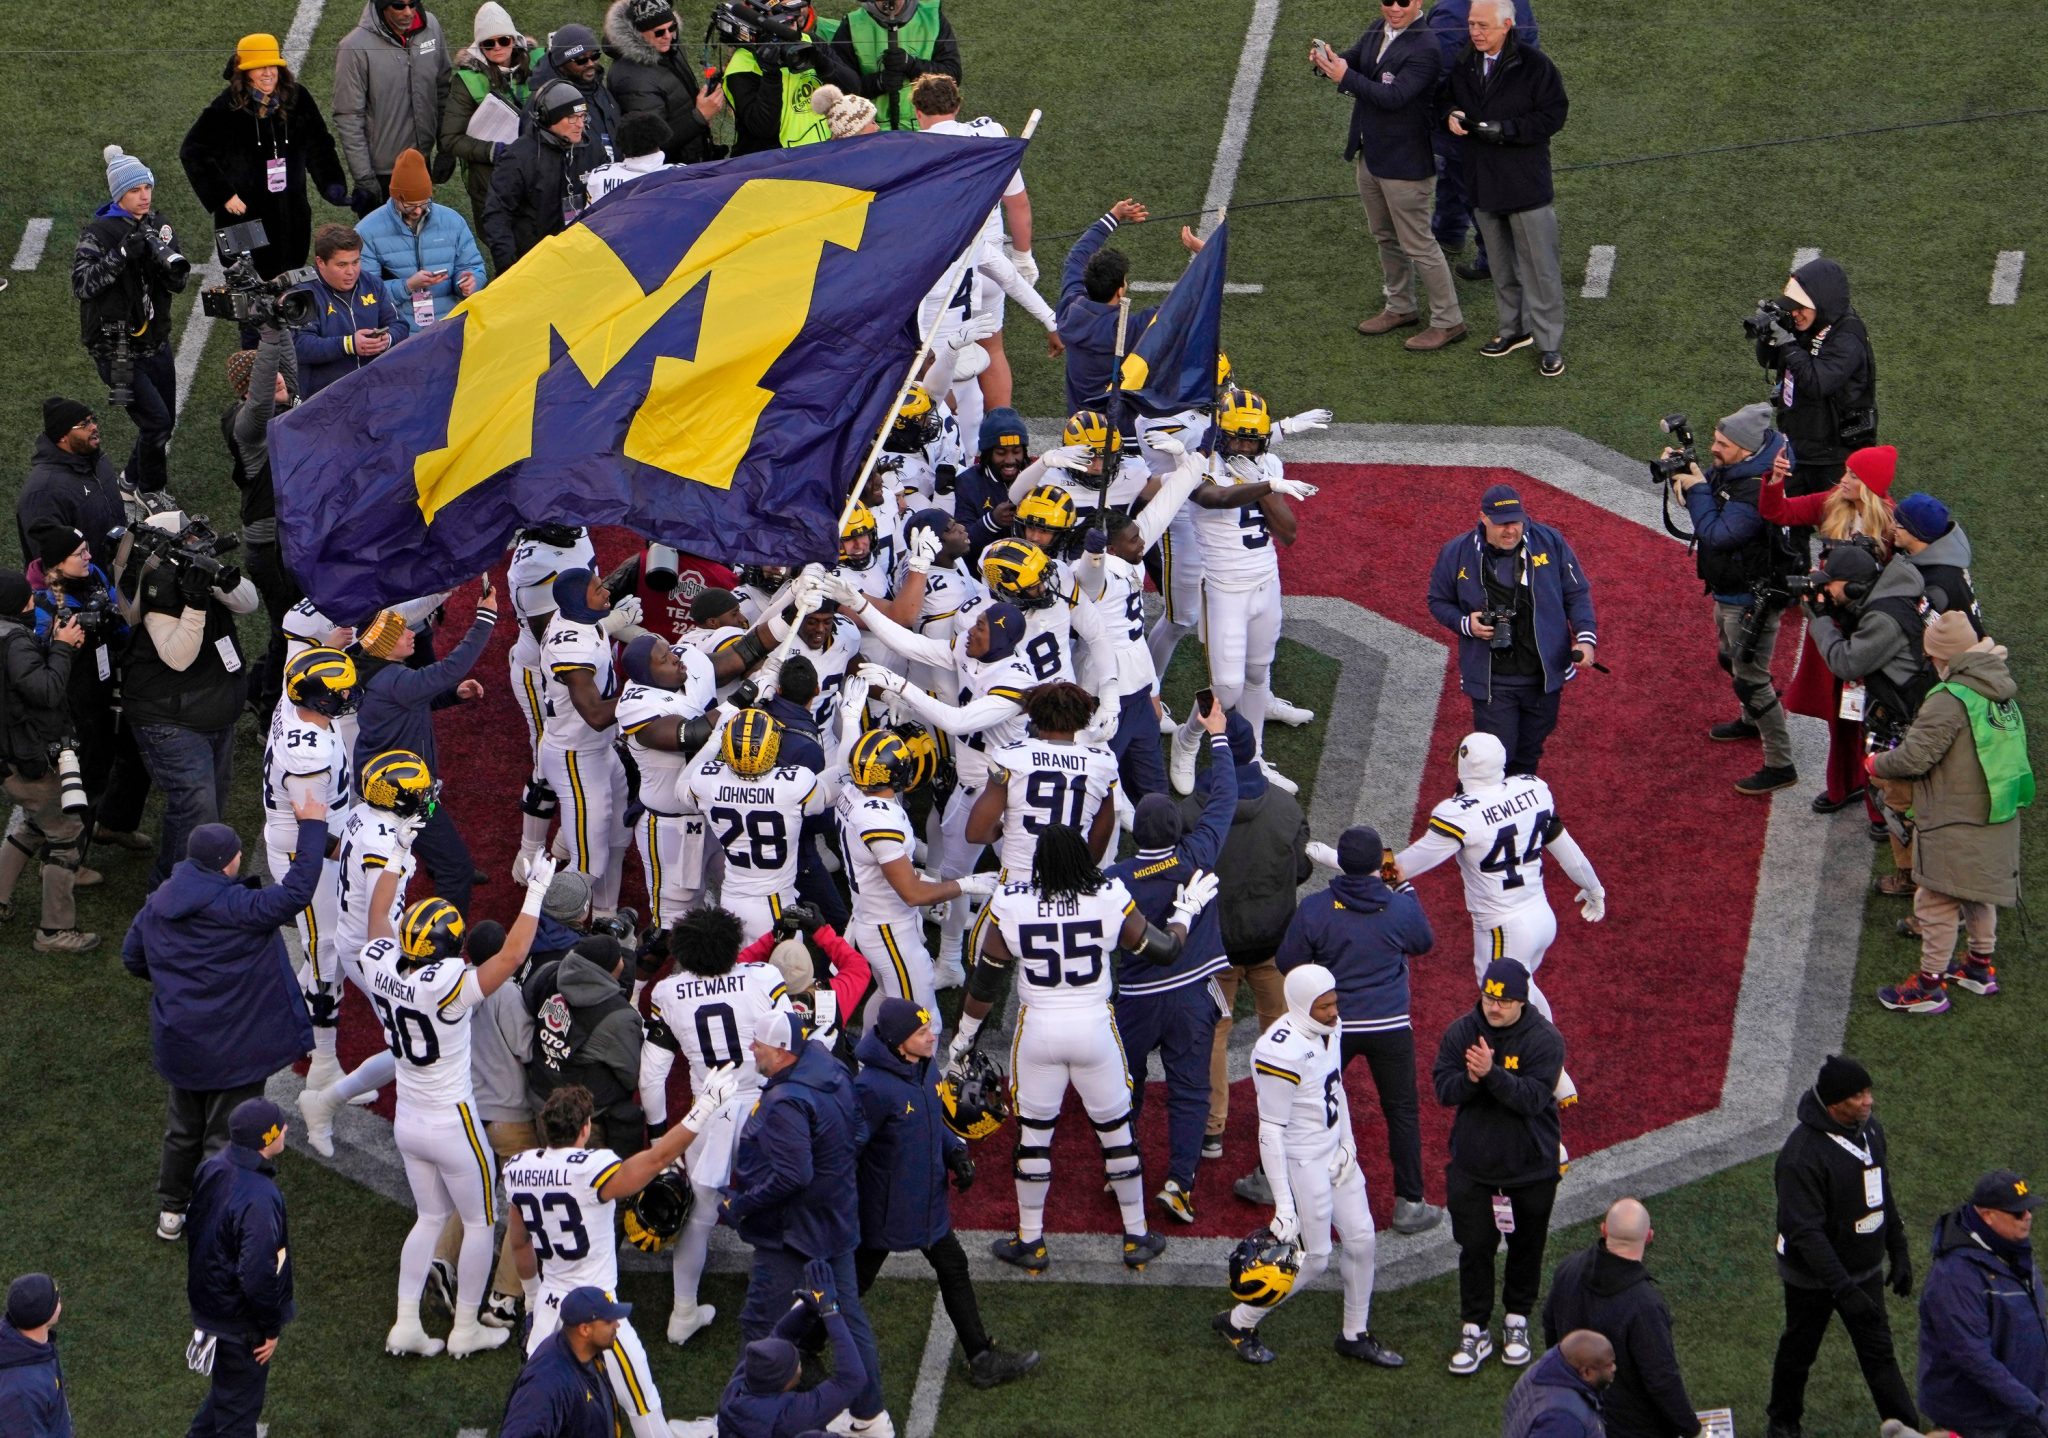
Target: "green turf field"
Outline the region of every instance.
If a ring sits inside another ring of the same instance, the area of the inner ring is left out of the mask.
[[[1472,343],[1420,357],[1351,332],[1378,303],[1378,276],[1355,202],[1255,203],[1350,191],[1340,153],[1345,105],[1307,71],[1308,37],[1348,44],[1372,8],[1285,0],[1236,184],[1231,278],[1265,290],[1230,299],[1224,340],[1240,372],[1285,413],[1320,403],[1348,422],[1555,424],[1627,452],[1653,453],[1656,416],[1681,408],[1703,423],[1757,396],[1761,384],[1736,321],[1781,282],[1794,247],[1819,246],[1846,264],[1879,354],[1883,436],[1902,448],[1900,487],[1941,493],[1976,540],[1978,589],[2030,697],[2047,633],[2028,561],[2044,486],[2032,454],[2048,348],[2048,213],[2038,201],[2048,121],[2038,114],[1688,157],[1683,152],[2010,111],[2038,99],[2025,7],[1995,4],[1960,19],[1829,0],[1794,7],[1711,0],[1680,10],[1620,0],[1540,0],[1544,40],[1573,94],[1572,120],[1555,145],[1569,315],[1566,378],[1541,382],[1527,354],[1488,364]],[[50,1269],[66,1289],[63,1354],[81,1433],[177,1433],[201,1396],[183,1371],[182,1256],[149,1236],[160,1088],[148,1064],[146,990],[123,975],[114,954],[139,892],[134,859],[107,856],[108,884],[82,897],[82,919],[107,941],[82,961],[34,956],[21,917],[0,933],[0,1005],[13,1019],[0,1053],[0,1270]],[[1480,1434],[1494,1431],[1509,1378],[1497,1365],[1462,1383],[1442,1373],[1455,1313],[1449,1280],[1380,1297],[1373,1328],[1412,1360],[1399,1375],[1337,1366],[1335,1294],[1308,1295],[1267,1328],[1284,1361],[1259,1374],[1227,1360],[1204,1326],[1220,1295],[1151,1286],[992,1285],[983,1298],[997,1337],[1045,1350],[1043,1374],[993,1395],[947,1386],[937,1431],[950,1435],[1073,1435],[1145,1428],[1218,1436],[1268,1429]],[[0,442],[18,475],[52,391],[101,402],[66,284],[75,227],[105,196],[99,146],[117,141],[155,167],[163,207],[196,253],[206,229],[175,156],[239,32],[290,28],[291,3],[102,2],[19,14],[11,33],[34,69],[0,92],[0,260],[32,216],[56,219],[48,254],[0,297]],[[1253,0],[1104,0],[1087,7],[946,0],[965,51],[967,107],[1017,126],[1034,105],[1047,113],[1026,164],[1049,289],[1070,234],[1126,193],[1164,213],[1196,209],[1206,189]],[[1872,902],[1847,1045],[1876,1072],[1900,1201],[1918,1233],[1986,1167],[2048,1168],[2048,1123],[2031,1094],[2047,1004],[2018,918],[2006,916],[2004,993],[1927,1022],[1883,1013],[1867,996],[1914,961],[1890,929],[1897,906]],[[297,1250],[300,1318],[282,1344],[267,1417],[277,1438],[494,1428],[513,1369],[509,1355],[420,1365],[381,1356],[397,1247],[411,1215],[294,1156],[282,1165]],[[1697,1402],[1734,1405],[1740,1432],[1759,1434],[1778,1304],[1767,1159],[1658,1198],[1652,1265],[1678,1314],[1678,1349]],[[171,457],[176,491],[192,506],[232,517],[218,427],[228,336],[214,336]],[[649,1306],[655,1375],[674,1415],[705,1412],[728,1374],[724,1340],[680,1353],[658,1341],[668,1286],[636,1278],[626,1295]],[[893,1408],[902,1423],[932,1310],[928,1285],[889,1282],[871,1299]],[[1845,1343],[1832,1338],[1814,1375],[1806,1432],[1867,1435],[1876,1424]],[[1053,414],[1059,377],[1023,328],[1011,332],[1021,411]],[[1181,262],[1172,222],[1124,232],[1139,278],[1172,279]],[[334,47],[360,6],[331,0],[302,71],[325,105]],[[2017,306],[1986,304],[1995,253],[2034,257]],[[597,6],[521,0],[509,8],[530,33],[597,15]],[[1587,246],[1618,247],[1610,297],[1577,298]],[[1321,708],[1333,677],[1287,655],[1290,694]],[[1313,735],[1276,734],[1276,759],[1291,774],[1313,774]],[[1460,287],[1475,336],[1489,332],[1492,298],[1486,285]],[[1646,823],[1685,823],[1682,794],[1646,806]],[[130,440],[124,416],[102,414],[117,462]],[[436,6],[457,44],[469,36],[469,12]],[[1894,1332],[1911,1355],[1911,1308],[1893,1301]],[[1696,639],[1702,614],[1669,615],[1673,635]],[[736,1306],[738,1285],[719,1278],[706,1299]],[[2028,842],[2026,879],[2043,876],[2044,846]],[[1649,547],[1645,562],[1687,564],[1679,549]],[[1553,1258],[1586,1241],[1579,1229],[1553,1237]],[[1947,43],[1908,50],[1904,26]]]

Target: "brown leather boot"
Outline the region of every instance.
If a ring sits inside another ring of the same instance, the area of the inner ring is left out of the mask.
[[[1418,312],[1402,314],[1385,308],[1377,314],[1360,321],[1356,327],[1359,333],[1370,336],[1388,333],[1398,328],[1417,326],[1422,322]]]
[[[1433,326],[1425,328],[1404,342],[1404,348],[1410,351],[1424,352],[1437,350],[1467,338],[1467,327],[1461,323],[1446,329],[1438,328]]]

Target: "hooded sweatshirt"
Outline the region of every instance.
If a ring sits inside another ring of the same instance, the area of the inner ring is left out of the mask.
[[[574,1082],[590,1088],[599,1114],[629,1100],[638,1085],[643,1023],[610,971],[573,950],[556,964],[540,967],[521,991],[536,1028],[527,1072],[535,1110],[557,1086]]]
[[[433,157],[452,72],[451,57],[438,19],[423,8],[412,11],[413,27],[401,37],[385,25],[377,0],[366,0],[358,24],[338,43],[331,114],[347,167],[356,186],[387,183],[399,154],[409,147]]]
[[[1585,1328],[1609,1338],[1618,1359],[1614,1384],[1602,1395],[1601,1414],[1611,1438],[1691,1438],[1701,1427],[1682,1380],[1671,1335],[1673,1317],[1655,1282],[1642,1260],[1620,1257],[1598,1240],[1559,1264],[1547,1291],[1542,1316],[1545,1344],[1553,1350],[1567,1333]]]
[[[1907,633],[1896,616],[1880,602],[1888,599],[1914,601],[1924,599],[1924,586],[1919,569],[1901,555],[1885,565],[1860,605],[1853,632],[1845,633],[1840,621],[1832,616],[1809,624],[1809,633],[1827,669],[1842,680],[1860,680],[1879,674],[1900,687],[1910,683],[1925,665],[1919,633]]]
[[[1920,1301],[1918,1394],[1921,1407],[1935,1424],[1965,1433],[2048,1430],[2048,1317],[2030,1242],[1999,1239],[1970,1204],[1940,1216],[1933,1229],[1933,1260]]]
[[[1856,447],[1875,443],[1874,435],[1857,436],[1851,444],[1841,438],[1841,419],[1858,411],[1875,410],[1875,362],[1863,320],[1851,307],[1849,280],[1838,262],[1822,256],[1794,270],[1793,277],[1813,301],[1817,319],[1807,331],[1795,333],[1781,346],[1759,338],[1755,349],[1759,363],[1780,375],[1774,399],[1778,430],[1792,441],[1796,463],[1840,462]]]
[[[73,1430],[56,1343],[31,1341],[10,1324],[0,1320],[0,1432],[11,1438],[71,1438]]]
[[[1888,1254],[1899,1261],[1909,1258],[1908,1245],[1891,1190],[1885,1131],[1874,1115],[1857,1129],[1834,1121],[1814,1090],[1808,1088],[1797,1104],[1798,1124],[1782,1146],[1775,1163],[1778,1227],[1778,1268],[1781,1280],[1794,1287],[1826,1289],[1838,1297],[1878,1274]],[[1866,1172],[1881,1169],[1880,1202],[1875,1208],[1867,1202]]]
[[[1450,1165],[1471,1181],[1502,1188],[1557,1181],[1560,1128],[1554,1088],[1565,1062],[1566,1046],[1555,1028],[1527,1002],[1518,1020],[1504,1027],[1493,1027],[1477,1002],[1445,1030],[1431,1075],[1439,1103],[1457,1109],[1449,1139]],[[1482,1034],[1494,1053],[1493,1065],[1479,1082],[1468,1079],[1464,1054]]]
[[[1341,874],[1325,890],[1302,900],[1275,956],[1283,973],[1310,962],[1329,968],[1336,979],[1342,1033],[1391,1032],[1410,1028],[1409,959],[1433,948],[1433,931],[1411,886],[1392,889],[1376,873]]]
[[[1908,561],[1921,573],[1928,603],[1935,612],[1945,612],[1958,609],[1965,613],[1979,639],[1985,635],[1983,619],[1969,571],[1973,556],[1971,542],[1960,524],[1952,523],[1947,531],[1917,553],[1905,554]]]

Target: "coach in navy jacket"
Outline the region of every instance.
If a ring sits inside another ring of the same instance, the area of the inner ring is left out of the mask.
[[[1395,1226],[1402,1232],[1417,1232],[1434,1225],[1439,1215],[1424,1204],[1414,1040],[1410,1016],[1409,960],[1433,948],[1434,933],[1410,885],[1390,889],[1379,873],[1385,850],[1377,829],[1362,825],[1345,830],[1336,848],[1341,872],[1326,889],[1302,900],[1275,957],[1282,973],[1303,964],[1320,964],[1335,976],[1339,1003],[1342,1067],[1364,1054],[1372,1074],[1386,1126],[1396,1199]]]
[[[1918,1388],[1920,1405],[1933,1423],[1964,1433],[2030,1438],[2048,1432],[2048,1314],[2030,1240],[2031,1215],[2039,1199],[2018,1175],[2001,1169],[1981,1178],[1967,1203],[1937,1219],[1933,1237],[1933,1261],[1920,1304]]]
[[[276,1184],[271,1160],[284,1148],[283,1112],[270,1100],[256,1096],[237,1105],[229,1119],[230,1144],[201,1166],[193,1196],[189,1228],[187,1293],[194,1328],[214,1340],[210,1392],[191,1426],[192,1433],[252,1433],[263,1404],[277,1339],[295,1315],[293,1271],[283,1197]]]

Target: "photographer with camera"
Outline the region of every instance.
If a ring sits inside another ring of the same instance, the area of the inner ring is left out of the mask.
[[[70,616],[53,626],[49,646],[38,645],[29,624],[32,592],[28,580],[19,572],[0,572],[0,703],[0,784],[22,812],[22,825],[0,845],[0,921],[11,917],[13,888],[31,856],[41,860],[41,909],[33,949],[45,953],[77,953],[96,947],[100,936],[77,929],[74,901],[75,879],[83,858],[85,795],[78,778],[78,761],[70,743],[69,681],[85,633]]]
[[[958,81],[963,78],[959,46],[938,0],[864,0],[846,13],[830,45],[838,65],[858,71],[858,83],[847,91],[872,99],[877,107],[876,122],[882,130],[915,130],[917,125],[911,93],[912,84],[924,74],[943,73]]]
[[[1760,365],[1774,372],[1776,427],[1792,445],[1793,467],[1784,491],[1793,498],[1823,492],[1835,484],[1851,451],[1876,443],[1875,364],[1865,324],[1851,306],[1849,280],[1838,262],[1822,256],[1796,268],[1778,299],[1765,302],[1745,324]],[[1803,533],[1794,539],[1803,548]]]
[[[713,23],[721,38],[732,46],[722,82],[737,127],[733,155],[799,146],[830,138],[828,122],[812,110],[809,97],[824,82],[851,93],[859,90],[859,78],[829,46],[818,43],[815,7],[806,0],[763,0],[760,4],[724,3],[713,11]]]
[[[1518,493],[1503,483],[1484,491],[1478,526],[1443,545],[1431,574],[1427,603],[1438,622],[1457,636],[1461,687],[1472,703],[1474,729],[1497,736],[1508,752],[1507,773],[1536,775],[1546,740],[1557,724],[1563,686],[1594,661],[1598,636],[1590,585],[1572,549],[1559,531],[1528,519]]]
[[[184,290],[191,268],[167,219],[153,207],[154,173],[139,159],[110,144],[103,150],[110,200],[82,230],[72,261],[71,286],[80,307],[81,337],[109,391],[110,402],[126,410],[138,433],[124,472],[128,485],[139,490],[161,490],[167,486],[167,453],[176,413],[176,375],[171,340],[171,295]]]
[[[326,223],[314,235],[314,278],[296,293],[311,298],[315,309],[310,323],[293,331],[301,398],[308,399],[333,382],[373,361],[410,333],[410,328],[391,304],[381,284],[373,275],[364,273],[361,238],[351,226]]]
[[[1786,444],[1773,427],[1771,406],[1756,402],[1724,418],[1715,426],[1710,447],[1711,465],[1702,472],[1683,423],[1667,426],[1684,441],[1681,449],[1666,449],[1656,472],[1667,478],[1689,513],[1695,540],[1695,566],[1706,592],[1713,597],[1719,664],[1730,676],[1742,713],[1737,719],[1712,726],[1708,737],[1725,742],[1762,738],[1763,767],[1733,785],[1740,794],[1764,795],[1797,782],[1785,712],[1771,677],[1771,664],[1788,595],[1782,583],[1795,564],[1782,528],[1764,521],[1758,507],[1763,479]]]
[[[233,353],[226,362],[231,385],[238,397],[223,411],[222,428],[232,461],[231,477],[240,495],[241,542],[246,546],[248,573],[262,599],[269,622],[269,645],[252,676],[255,711],[265,723],[278,701],[287,656],[283,618],[304,595],[283,561],[277,534],[276,504],[267,436],[270,420],[298,403],[298,371],[295,345],[283,324],[270,320],[258,325],[258,348]]]
[[[93,562],[103,570],[112,571],[117,541],[112,536],[128,518],[117,478],[102,448],[101,429],[91,407],[73,399],[50,395],[43,403],[43,431],[34,444],[32,461],[16,503],[17,526],[25,564],[38,553],[30,534],[42,522],[56,523],[84,532]]]
[[[218,822],[225,811],[232,769],[234,726],[247,698],[248,676],[238,637],[237,616],[256,612],[261,602],[256,586],[218,556],[236,543],[216,536],[202,517],[171,510],[155,513],[129,533],[132,544],[119,578],[120,594],[141,622],[134,624],[123,664],[125,713],[148,773],[166,799],[158,855],[147,882],[153,891],[185,855],[188,839],[198,826]]]

